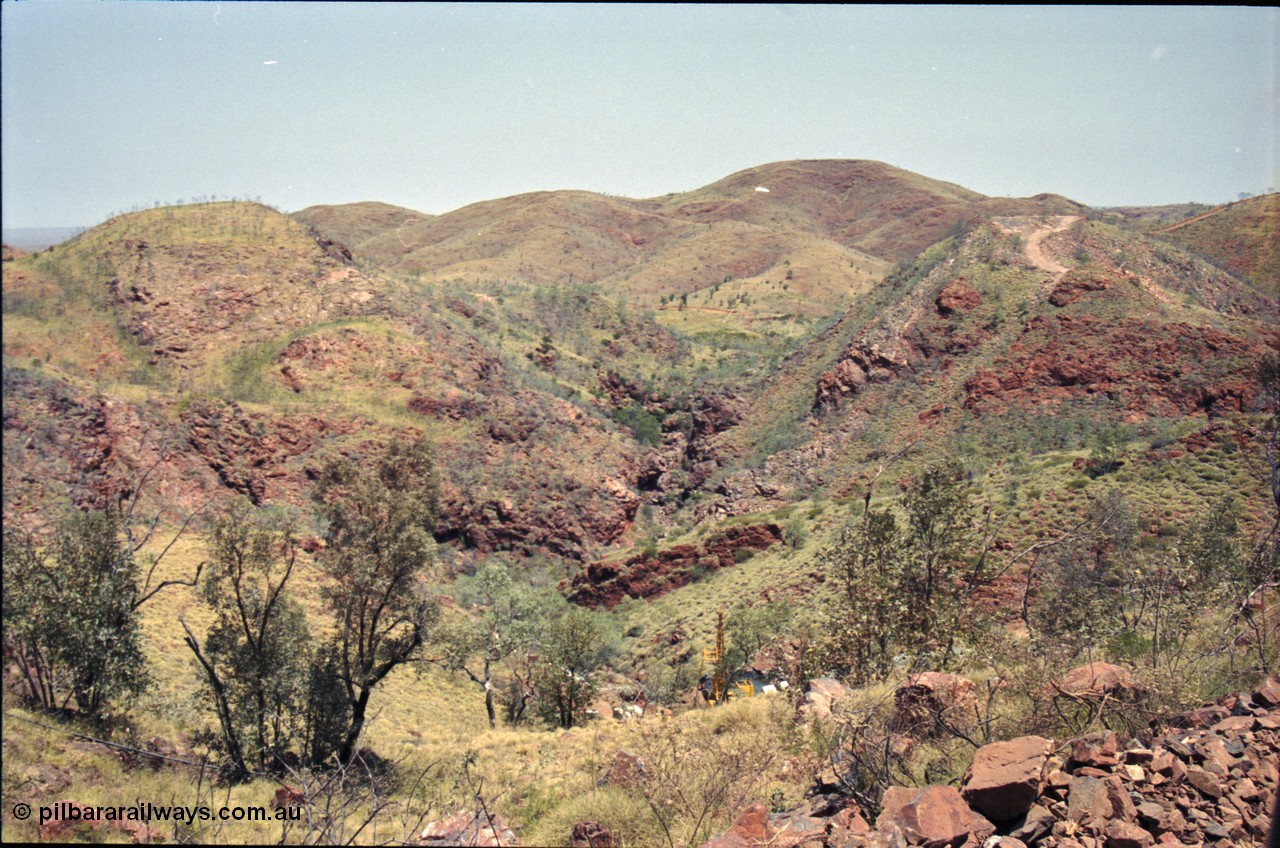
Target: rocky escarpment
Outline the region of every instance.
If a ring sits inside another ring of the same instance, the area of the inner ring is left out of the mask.
[[[727,832],[707,842],[703,848],[745,848],[762,845],[813,848],[906,848],[910,846],[982,848],[1154,848],[1158,846],[1205,846],[1241,848],[1265,845],[1280,778],[1280,682],[1269,677],[1252,693],[1229,694],[1211,705],[1174,718],[1162,732],[1148,731],[1125,741],[1109,730],[1058,743],[1033,735],[979,747],[959,785],[888,789],[882,797],[880,813],[873,817],[840,794],[817,795],[804,806],[773,816],[760,804],[749,806]]]
[[[952,359],[974,349],[992,336],[989,328],[976,326],[966,317],[984,303],[981,294],[967,282],[964,276],[958,276],[946,283],[934,298],[931,310],[923,303],[907,312],[895,328],[889,320],[852,341],[834,364],[818,377],[812,409],[818,414],[862,392],[871,384],[889,382],[931,363],[945,370]]]
[[[720,533],[701,545],[687,544],[678,545],[656,552],[644,552],[620,561],[602,561],[593,563],[572,579],[568,600],[583,606],[612,608],[626,597],[643,598],[658,597],[695,580],[700,571],[712,571],[729,567],[745,558],[782,540],[782,529],[774,523],[732,527]]]
[[[1211,328],[1182,324],[1159,324],[1137,318],[1114,320],[1082,315],[1039,316],[1028,323],[1018,340],[989,368],[979,369],[964,383],[966,409],[987,414],[1001,414],[1015,407],[1052,406],[1065,400],[1103,396],[1131,411],[1149,415],[1176,416],[1201,412],[1218,413],[1249,408],[1256,390],[1255,382],[1244,368],[1229,369],[1222,366],[1255,361],[1269,347],[1280,345],[1280,334],[1266,331],[1257,342]],[[1075,287],[1065,290],[1071,297],[1083,290]]]
[[[740,423],[747,405],[744,399],[732,393],[720,393],[693,397],[688,403],[666,408],[656,404],[649,404],[649,411],[667,415],[662,424],[662,445],[644,458],[637,477],[637,484],[640,490],[660,493],[657,501],[667,496],[681,497],[706,482],[720,466],[720,458],[715,445],[715,437]]]
[[[106,286],[112,302],[122,317],[122,323],[139,346],[149,351],[151,363],[182,370],[196,369],[209,352],[231,345],[248,345],[260,339],[282,336],[301,327],[338,318],[373,313],[379,306],[378,285],[355,269],[335,262],[323,253],[320,260],[304,249],[267,254],[253,245],[182,246],[127,239],[104,250],[104,262],[117,270]]]
[[[286,415],[212,398],[139,402],[79,391],[67,383],[14,373],[7,375],[4,423],[6,508],[12,516],[36,515],[63,507],[67,499],[83,508],[103,508],[108,502],[140,493],[143,509],[184,515],[210,500],[239,495],[257,504],[309,505],[312,481],[325,459],[340,453],[360,455],[386,440],[401,437],[408,430],[358,414],[338,414],[317,407]],[[476,395],[485,404],[473,430],[441,436],[436,447],[442,482],[438,537],[484,553],[499,550],[550,553],[582,562],[590,551],[615,541],[631,527],[640,499],[628,483],[634,473],[629,453],[600,424],[582,416],[566,403],[527,396],[522,409],[511,398]],[[521,468],[538,468],[538,475],[513,473]],[[431,383],[436,399],[446,396]]]
[[[305,475],[308,462],[328,438],[351,435],[370,428],[372,421],[353,418],[327,419],[316,416],[275,416],[245,412],[238,404],[202,400],[191,403],[180,415],[194,456],[203,460],[226,487],[260,505],[271,501],[301,503],[307,498]]]
[[[81,390],[65,383],[28,374],[6,372],[4,384],[4,486],[6,521],[23,522],[27,517],[64,507],[68,501],[80,509],[101,509],[111,502],[131,499],[141,486],[143,495],[166,508],[189,508],[208,497],[214,481],[202,472],[202,463],[189,454],[181,429],[172,428],[161,404],[139,403]]]

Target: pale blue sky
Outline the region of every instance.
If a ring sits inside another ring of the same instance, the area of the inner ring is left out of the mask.
[[[1278,12],[1267,8],[708,6],[55,2],[2,2],[3,220],[5,227],[91,225],[124,208],[205,195],[258,197],[289,212],[316,203],[379,200],[437,214],[483,199],[542,189],[578,188],[641,197],[691,189],[750,166],[792,158],[876,159],[995,196],[1057,192],[1092,205],[1220,202],[1277,185]]]

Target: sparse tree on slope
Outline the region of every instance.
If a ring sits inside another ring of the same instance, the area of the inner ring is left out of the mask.
[[[59,522],[49,543],[43,547],[31,536],[7,529],[4,535],[4,573],[3,612],[5,657],[16,663],[31,699],[45,709],[64,709],[73,701],[80,712],[97,716],[111,699],[139,694],[148,684],[137,618],[139,569],[132,548],[126,543],[122,515],[114,508],[103,511],[71,512]]]
[[[332,581],[324,594],[335,618],[334,658],[349,708],[349,724],[338,751],[339,762],[346,766],[354,757],[373,691],[395,668],[415,658],[438,615],[438,606],[426,591],[426,581],[433,559],[438,487],[431,450],[425,439],[410,443],[394,442],[378,456],[359,461],[343,458],[326,464],[315,489],[321,517],[326,522],[326,545],[318,561]]]
[[[829,647],[835,653],[831,661],[848,669],[859,680],[881,679],[890,673],[895,655],[903,652],[929,658],[931,665],[944,666],[953,659],[958,629],[971,591],[985,579],[982,554],[974,528],[974,514],[962,466],[953,460],[931,465],[907,488],[898,511],[890,507],[871,509],[869,492],[863,519],[845,529],[837,543],[824,554],[827,567],[843,589],[831,612]]]
[[[938,643],[949,639],[949,634],[940,631],[956,622],[960,596],[957,567],[962,565],[973,541],[973,513],[962,466],[953,460],[932,465],[909,487],[903,498],[909,554],[906,585],[909,602],[909,625],[926,641]]]
[[[893,657],[905,625],[909,600],[904,593],[905,572],[904,539],[894,514],[886,509],[865,511],[861,521],[843,528],[836,544],[824,552],[825,565],[838,581],[840,591],[833,611],[828,637],[840,662],[858,682],[883,679],[891,672]]]
[[[598,690],[592,673],[601,665],[607,650],[605,629],[596,615],[579,607],[572,607],[552,622],[541,645],[536,683],[540,707],[545,717],[562,728],[570,728],[584,719],[586,709]]]
[[[430,660],[450,670],[463,672],[484,691],[486,712],[491,728],[497,726],[494,690],[494,673],[499,663],[514,655],[529,652],[536,643],[540,630],[550,618],[547,599],[514,580],[508,568],[498,561],[490,560],[481,564],[460,600],[469,608],[469,617],[460,615],[447,625],[442,626],[437,638],[439,657]]]
[[[290,748],[302,714],[310,649],[308,631],[303,610],[287,591],[298,554],[289,520],[279,511],[257,510],[239,502],[212,520],[206,538],[212,561],[200,593],[216,615],[202,648],[188,628],[186,642],[203,669],[221,729],[220,743],[229,756],[234,777],[246,777],[250,764],[264,770]]]

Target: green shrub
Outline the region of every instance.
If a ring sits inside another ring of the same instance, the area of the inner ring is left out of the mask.
[[[123,701],[141,693],[150,682],[143,655],[137,608],[140,603],[140,570],[133,547],[127,541],[125,515],[115,508],[104,511],[69,512],[55,525],[52,539],[43,547],[35,537],[6,526],[4,536],[4,656],[24,671],[23,680],[29,699],[45,710],[65,709],[73,702],[82,714],[96,718],[114,701]]]
[[[634,401],[627,406],[614,411],[612,416],[618,423],[631,429],[637,441],[650,446],[657,446],[661,438],[661,429],[659,420],[651,413],[638,403]]]
[[[803,520],[797,517],[791,520],[783,527],[783,534],[784,540],[792,550],[797,550],[802,549],[809,538],[809,531],[807,526]]]

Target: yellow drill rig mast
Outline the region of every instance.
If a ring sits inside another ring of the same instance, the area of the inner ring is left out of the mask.
[[[724,625],[724,611],[721,607],[717,613],[715,648],[704,648],[702,652],[703,667],[709,664],[713,667],[709,681],[704,673],[702,677],[702,690],[709,703],[720,703],[726,698],[727,676]]]

